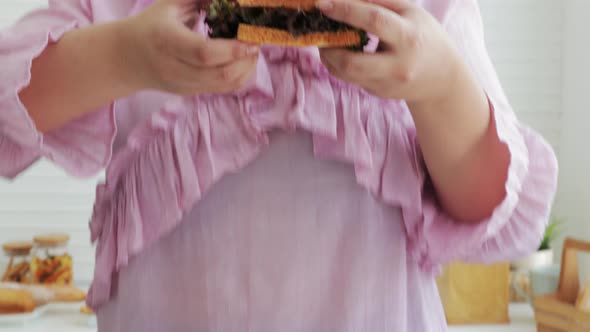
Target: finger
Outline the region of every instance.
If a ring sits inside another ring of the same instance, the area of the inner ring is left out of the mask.
[[[380,80],[388,76],[392,70],[393,62],[390,55],[378,54],[362,54],[340,49],[323,49],[320,54],[322,61],[330,71],[334,75],[344,80],[361,85],[365,85],[371,81]]]
[[[366,31],[375,35],[381,40],[394,44],[400,43],[409,32],[409,24],[398,14],[381,6],[357,0],[319,0],[318,7],[324,14],[337,21],[343,22]]]
[[[207,68],[199,71],[198,77],[193,77],[193,82],[195,82],[195,88],[208,92],[225,92],[232,91],[241,86],[246,81],[256,68],[257,57],[250,57],[235,62],[220,66]]]
[[[256,67],[257,58],[250,58],[238,61],[238,62],[217,67],[212,67],[204,69],[191,66],[176,62],[170,65],[166,74],[165,81],[168,82],[164,88],[167,91],[184,95],[191,95],[203,93],[213,93],[228,92],[236,89],[243,84],[252,73]]]
[[[250,45],[236,40],[224,39],[208,39],[183,27],[174,39],[170,41],[176,49],[175,52],[178,59],[185,63],[195,66],[204,67],[212,67],[226,64],[251,56],[258,55],[259,47],[255,45]]]
[[[369,3],[372,3],[386,8],[400,14],[412,8],[414,6],[413,5],[410,1],[406,0],[363,0]]]
[[[190,5],[195,3],[195,1],[193,0],[161,0],[163,1],[170,4],[181,5]]]

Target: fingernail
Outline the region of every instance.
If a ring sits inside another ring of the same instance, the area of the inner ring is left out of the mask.
[[[321,10],[325,12],[328,12],[332,10],[334,6],[333,2],[330,0],[319,0],[317,3],[317,7]]]

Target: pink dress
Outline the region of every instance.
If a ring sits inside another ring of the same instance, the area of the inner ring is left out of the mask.
[[[48,158],[75,176],[89,176],[107,166],[107,180],[97,188],[96,204],[90,224],[92,239],[97,244],[95,277],[87,300],[98,311],[99,331],[135,331],[364,331],[431,332],[446,331],[446,324],[434,278],[441,265],[454,260],[489,262],[509,259],[535,251],[544,230],[556,188],[557,164],[552,150],[539,135],[518,122],[502,90],[485,49],[479,10],[475,0],[419,0],[443,24],[488,94],[500,139],[509,147],[511,158],[505,198],[489,218],[471,226],[456,223],[440,209],[426,183],[427,177],[416,138],[414,125],[405,102],[380,100],[351,85],[333,79],[321,65],[316,49],[265,48],[252,83],[234,94],[182,98],[167,94],[147,91],[125,98],[43,136],[36,131],[17,94],[29,82],[31,60],[70,29],[133,15],[152,2],[137,0],[54,0],[48,9],[31,14],[0,35],[0,175],[12,178],[40,157]]]

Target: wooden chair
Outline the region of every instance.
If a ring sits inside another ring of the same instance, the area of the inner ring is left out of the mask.
[[[590,313],[584,312],[576,309],[575,305],[580,289],[577,252],[586,252],[590,253],[590,242],[585,242],[569,238],[565,240],[562,259],[559,286],[556,293],[544,296],[539,296],[534,299],[535,315],[537,323],[538,332],[590,332]]]

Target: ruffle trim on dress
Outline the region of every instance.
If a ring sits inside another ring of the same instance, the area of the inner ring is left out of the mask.
[[[269,143],[268,133],[273,130],[304,130],[312,133],[314,152],[317,157],[342,161],[354,165],[357,182],[385,204],[401,208],[408,241],[408,250],[424,270],[435,272],[441,262],[450,257],[463,256],[468,257],[471,251],[481,249],[481,245],[508,226],[512,215],[529,220],[543,217],[546,212],[540,205],[552,194],[552,183],[543,183],[544,171],[536,166],[529,171],[529,154],[524,137],[513,119],[493,111],[499,137],[510,148],[511,160],[506,188],[506,197],[490,218],[474,226],[461,225],[444,216],[430,193],[423,189],[426,177],[412,119],[405,103],[375,98],[357,87],[334,79],[321,64],[317,49],[298,49],[265,48],[261,57],[256,76],[244,90],[232,94],[176,99],[141,125],[130,135],[127,146],[117,154],[108,170],[106,183],[98,187],[96,204],[91,222],[92,240],[97,242],[95,278],[88,296],[88,304],[95,309],[107,301],[111,294],[111,278],[134,256],[174,229],[209,189],[227,173],[238,171],[258,156]],[[541,184],[541,192],[522,192],[523,181]],[[445,247],[450,233],[456,240],[452,252]]]

